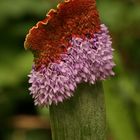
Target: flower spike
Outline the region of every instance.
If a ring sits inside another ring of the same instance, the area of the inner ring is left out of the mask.
[[[100,24],[100,22],[97,9],[96,8],[95,0],[70,0],[59,4],[56,10],[50,10],[47,16],[44,20],[39,22],[31,29],[26,37],[25,44],[25,48],[30,49],[33,53],[35,57],[34,61],[34,65],[30,74],[29,75],[29,83],[32,85],[29,89],[31,94],[34,99],[36,105],[43,106],[47,106],[53,104],[57,104],[73,96],[78,84],[85,82],[93,84],[97,81],[104,80],[110,76],[114,75],[112,69],[115,65],[113,61],[113,53],[111,37],[110,37],[108,29],[104,24]]]

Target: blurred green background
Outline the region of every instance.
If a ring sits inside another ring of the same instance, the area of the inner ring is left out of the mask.
[[[51,140],[50,133],[49,119],[48,110],[34,107],[33,102],[28,90],[28,78],[27,76],[31,69],[33,57],[31,53],[25,51],[23,45],[25,36],[30,28],[39,20],[43,19],[50,8],[55,7],[59,0],[0,0],[0,140]],[[115,70],[116,76],[104,82],[104,86],[106,101],[107,118],[108,128],[108,140],[140,140],[140,85],[139,87],[140,79],[140,4],[140,0],[97,0],[97,5],[100,12],[101,20],[109,27],[113,42],[113,48],[115,48],[114,59],[117,65],[114,70]]]

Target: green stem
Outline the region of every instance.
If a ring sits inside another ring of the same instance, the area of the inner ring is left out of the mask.
[[[94,85],[82,84],[78,86],[77,90],[76,90],[74,95],[71,99],[57,105],[58,106],[54,105],[50,106],[50,117],[51,121],[52,137],[53,140],[105,140],[106,126],[105,107],[103,90],[102,85],[102,83],[97,83]]]

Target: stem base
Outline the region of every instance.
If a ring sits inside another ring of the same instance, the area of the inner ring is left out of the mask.
[[[102,83],[97,83],[94,85],[84,84],[80,84],[75,92],[76,92],[73,97],[69,100],[64,101],[63,103],[59,103],[57,106],[55,105],[50,106],[50,117],[51,121],[52,137],[53,140],[105,140],[106,126],[105,107],[103,89],[102,87]]]

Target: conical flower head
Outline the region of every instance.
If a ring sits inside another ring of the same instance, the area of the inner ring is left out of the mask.
[[[83,82],[87,82],[93,84],[99,80],[103,80],[110,76],[110,75],[114,75],[112,69],[114,65],[113,58],[112,54],[113,50],[111,46],[112,43],[107,28],[104,24],[100,24],[98,13],[96,7],[95,0],[72,0],[59,4],[57,10],[51,10],[45,20],[38,22],[36,26],[32,28],[26,38],[25,43],[25,48],[30,49],[34,53],[35,59],[34,58],[35,63],[29,76],[29,83],[31,83],[30,92],[35,100],[35,104],[43,106],[50,105],[53,103],[56,104],[59,102],[63,102],[66,98],[67,99],[74,95],[74,91],[79,83]]]

